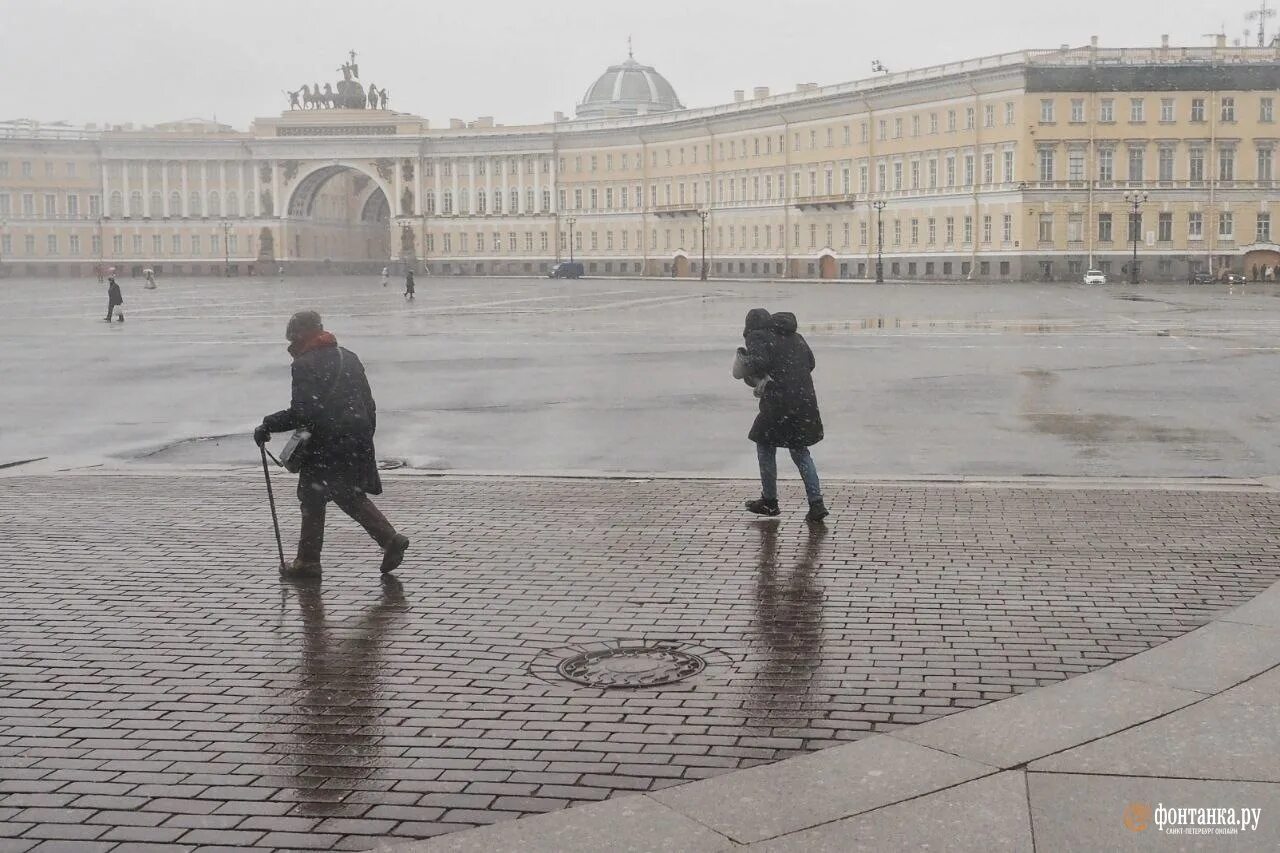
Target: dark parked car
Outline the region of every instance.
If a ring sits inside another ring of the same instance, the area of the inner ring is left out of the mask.
[[[580,262],[562,262],[555,265],[549,274],[549,278],[556,278],[577,279],[582,277],[584,273],[584,265]]]
[[[1212,284],[1216,282],[1212,274],[1205,272],[1196,272],[1191,275],[1189,282],[1191,284]]]
[[[1247,280],[1242,274],[1231,272],[1223,274],[1222,279],[1223,283],[1232,284],[1243,284],[1247,282]]]

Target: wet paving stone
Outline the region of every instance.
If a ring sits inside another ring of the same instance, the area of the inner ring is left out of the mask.
[[[1062,680],[1154,646],[1255,595],[1280,575],[1280,494],[1260,489],[1168,490],[828,484],[829,525],[806,526],[796,483],[785,483],[781,520],[755,520],[738,509],[751,484],[716,481],[650,481],[388,476],[381,507],[414,540],[397,581],[380,583],[376,549],[339,513],[331,517],[322,583],[282,583],[274,573],[275,546],[260,478],[240,472],[210,476],[72,475],[0,478],[0,649],[0,835],[11,849],[134,850],[144,844],[272,850],[373,848],[381,839],[414,839],[716,775],[891,730]],[[555,661],[611,644],[695,647],[707,667],[681,681],[645,689],[596,689],[555,677]],[[298,523],[287,481],[276,487],[286,538]]]

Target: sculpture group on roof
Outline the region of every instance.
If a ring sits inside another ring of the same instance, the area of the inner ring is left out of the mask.
[[[289,101],[289,109],[366,109],[387,109],[388,95],[386,88],[380,89],[371,82],[366,89],[358,80],[359,73],[355,51],[350,51],[350,61],[342,64],[337,70],[341,71],[343,79],[333,84],[326,82],[322,88],[320,83],[304,84],[298,89],[284,92]]]

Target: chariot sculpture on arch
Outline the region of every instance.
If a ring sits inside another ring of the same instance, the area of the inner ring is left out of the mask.
[[[288,100],[290,110],[303,109],[387,109],[387,91],[371,83],[366,87],[359,81],[359,67],[356,61],[356,53],[353,49],[349,54],[349,61],[342,63],[337,69],[343,78],[334,82],[303,84],[295,90],[284,89],[284,94]]]

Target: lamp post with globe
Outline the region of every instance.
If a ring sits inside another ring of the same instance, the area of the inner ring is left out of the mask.
[[[1139,283],[1138,274],[1138,245],[1141,227],[1141,205],[1147,201],[1149,196],[1147,192],[1132,191],[1124,193],[1124,198],[1131,206],[1129,221],[1130,238],[1133,246],[1132,259],[1130,266],[1130,283],[1135,285]]]

